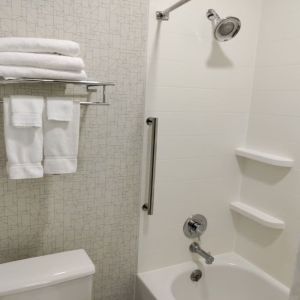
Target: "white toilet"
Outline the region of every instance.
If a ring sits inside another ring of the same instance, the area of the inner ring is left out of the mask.
[[[75,250],[66,252],[6,263],[0,265],[0,300],[92,300],[92,287],[93,275],[95,271],[94,265],[84,250]]]

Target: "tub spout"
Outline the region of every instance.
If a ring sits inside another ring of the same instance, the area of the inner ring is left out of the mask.
[[[210,254],[203,250],[197,242],[193,242],[190,246],[189,248],[190,252],[199,254],[200,256],[204,258],[206,263],[208,264],[212,264],[214,261],[214,257],[210,255]]]

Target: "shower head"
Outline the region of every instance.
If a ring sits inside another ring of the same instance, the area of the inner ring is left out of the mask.
[[[216,40],[221,42],[228,41],[235,37],[240,30],[241,26],[241,22],[238,18],[234,17],[228,17],[224,19],[221,19],[219,15],[212,9],[208,9],[207,15],[208,19],[212,22],[214,36]]]

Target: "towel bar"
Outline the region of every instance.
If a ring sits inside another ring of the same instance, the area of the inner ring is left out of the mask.
[[[87,101],[82,101],[81,100],[80,105],[108,105],[110,104],[106,102],[94,101],[93,102],[91,101],[92,102]],[[0,104],[3,104],[4,100],[3,102],[3,99],[0,99]]]
[[[88,80],[84,81],[77,81],[63,80],[49,79],[27,78],[14,78],[11,77],[7,78],[0,78],[0,85],[18,84],[51,83],[69,84],[78,85],[85,85],[86,87],[87,92],[97,92],[97,89],[94,87],[102,87],[102,100],[100,101],[90,101],[80,102],[81,105],[109,105],[106,98],[106,87],[109,86],[115,86],[115,84],[111,82],[101,82]],[[0,102],[1,103],[3,103],[3,98]]]

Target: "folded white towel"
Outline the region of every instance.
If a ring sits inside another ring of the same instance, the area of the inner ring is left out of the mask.
[[[292,286],[291,289],[289,300],[300,300],[300,246],[298,252],[296,259],[295,270],[294,277],[294,281]]]
[[[42,97],[30,96],[10,96],[11,112],[11,121],[13,126],[18,127],[42,127],[42,115],[44,104],[44,100]]]
[[[74,100],[73,105],[73,119],[69,122],[65,122],[50,120],[44,116],[44,174],[59,174],[72,173],[76,172],[77,168],[78,145],[79,137],[80,111],[80,103]]]
[[[0,38],[0,52],[22,52],[45,53],[55,53],[68,56],[79,56],[80,52],[80,47],[78,43],[72,41],[52,39],[36,38],[9,37]]]
[[[7,66],[30,67],[55,70],[66,71],[81,72],[84,68],[84,63],[82,59],[78,57],[72,57],[60,55],[50,54],[29,53],[15,52],[0,52],[0,65]]]
[[[71,121],[73,116],[73,100],[69,98],[53,97],[48,97],[47,100],[47,119],[49,120],[64,121]]]
[[[84,71],[78,72],[69,72],[52,70],[48,69],[34,68],[26,67],[4,66],[0,66],[0,77],[8,78],[12,77],[13,78],[29,78],[52,79],[65,80],[80,81],[85,80],[87,79],[87,75]]]
[[[43,156],[43,133],[41,127],[27,127],[19,128],[12,125],[11,118],[11,104],[9,98],[4,98],[4,132],[6,149],[7,159],[7,171],[10,179],[17,179],[36,178],[43,177],[43,168],[41,163]]]

